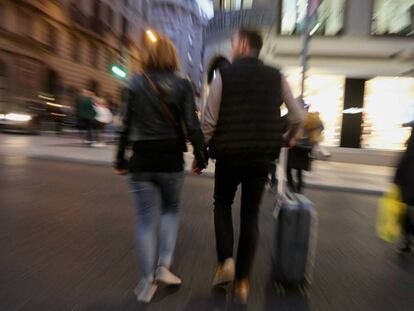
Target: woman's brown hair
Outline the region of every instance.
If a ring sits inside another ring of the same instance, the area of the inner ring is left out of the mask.
[[[178,71],[180,68],[180,64],[176,48],[173,43],[169,38],[164,35],[157,34],[157,40],[154,42],[148,42],[142,64],[142,69],[145,71]]]

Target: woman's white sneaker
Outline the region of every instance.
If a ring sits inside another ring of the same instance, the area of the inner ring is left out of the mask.
[[[166,267],[160,266],[156,271],[155,278],[157,282],[162,283],[166,285],[172,285],[177,286],[182,284],[182,282],[180,278],[179,278],[175,275],[168,269]]]
[[[157,284],[152,280],[144,279],[140,281],[140,282],[135,289],[134,292],[139,302],[148,303],[150,303],[157,290]]]

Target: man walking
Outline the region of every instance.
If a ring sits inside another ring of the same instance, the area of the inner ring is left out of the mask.
[[[241,30],[232,37],[232,54],[233,64],[220,70],[211,86],[208,100],[202,117],[203,129],[209,148],[211,157],[216,160],[214,203],[214,211],[216,246],[219,264],[213,281],[213,286],[222,286],[234,281],[233,295],[236,302],[246,304],[248,299],[249,285],[248,278],[254,257],[258,232],[258,213],[271,162],[277,158],[282,146],[288,144],[293,145],[295,136],[303,121],[302,109],[293,97],[287,82],[283,75],[277,70],[264,65],[258,58],[263,43],[261,35],[255,31]],[[239,184],[241,184],[241,218],[239,243],[237,253],[237,265],[233,259],[233,243],[232,204]],[[280,108],[284,101],[289,111],[288,118],[291,130],[284,136]]]

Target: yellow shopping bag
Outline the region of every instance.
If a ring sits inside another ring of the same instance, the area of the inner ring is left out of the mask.
[[[406,211],[406,206],[401,200],[401,195],[399,187],[397,185],[393,185],[390,190],[390,191],[385,194],[379,201],[376,230],[379,237],[384,240],[391,243],[395,242],[399,236],[401,231],[401,224],[403,216]]]

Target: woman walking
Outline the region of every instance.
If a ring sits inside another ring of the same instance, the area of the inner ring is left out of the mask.
[[[297,138],[297,144],[293,148],[289,149],[288,156],[287,173],[288,185],[291,191],[297,193],[302,193],[304,184],[303,179],[303,171],[311,171],[312,151],[315,145],[319,142],[323,129],[323,125],[318,113],[312,113],[308,112],[305,119],[304,128]],[[296,170],[296,182],[294,181],[293,170]]]
[[[143,74],[132,78],[127,106],[116,159],[115,172],[120,175],[130,172],[130,183],[134,198],[137,215],[136,236],[137,249],[143,278],[135,290],[138,300],[146,303],[150,302],[157,288],[158,283],[169,285],[181,285],[181,280],[171,272],[171,268],[179,224],[179,199],[184,177],[183,169],[184,165],[183,154],[186,150],[186,137],[192,143],[198,170],[206,166],[207,159],[204,146],[204,140],[196,113],[195,102],[191,83],[176,73],[179,69],[179,62],[176,49],[171,41],[163,36],[159,36],[156,42],[150,45],[143,63]],[[125,151],[128,141],[132,143],[133,154],[128,162],[125,158]],[[160,227],[157,233],[157,217],[160,213]]]

